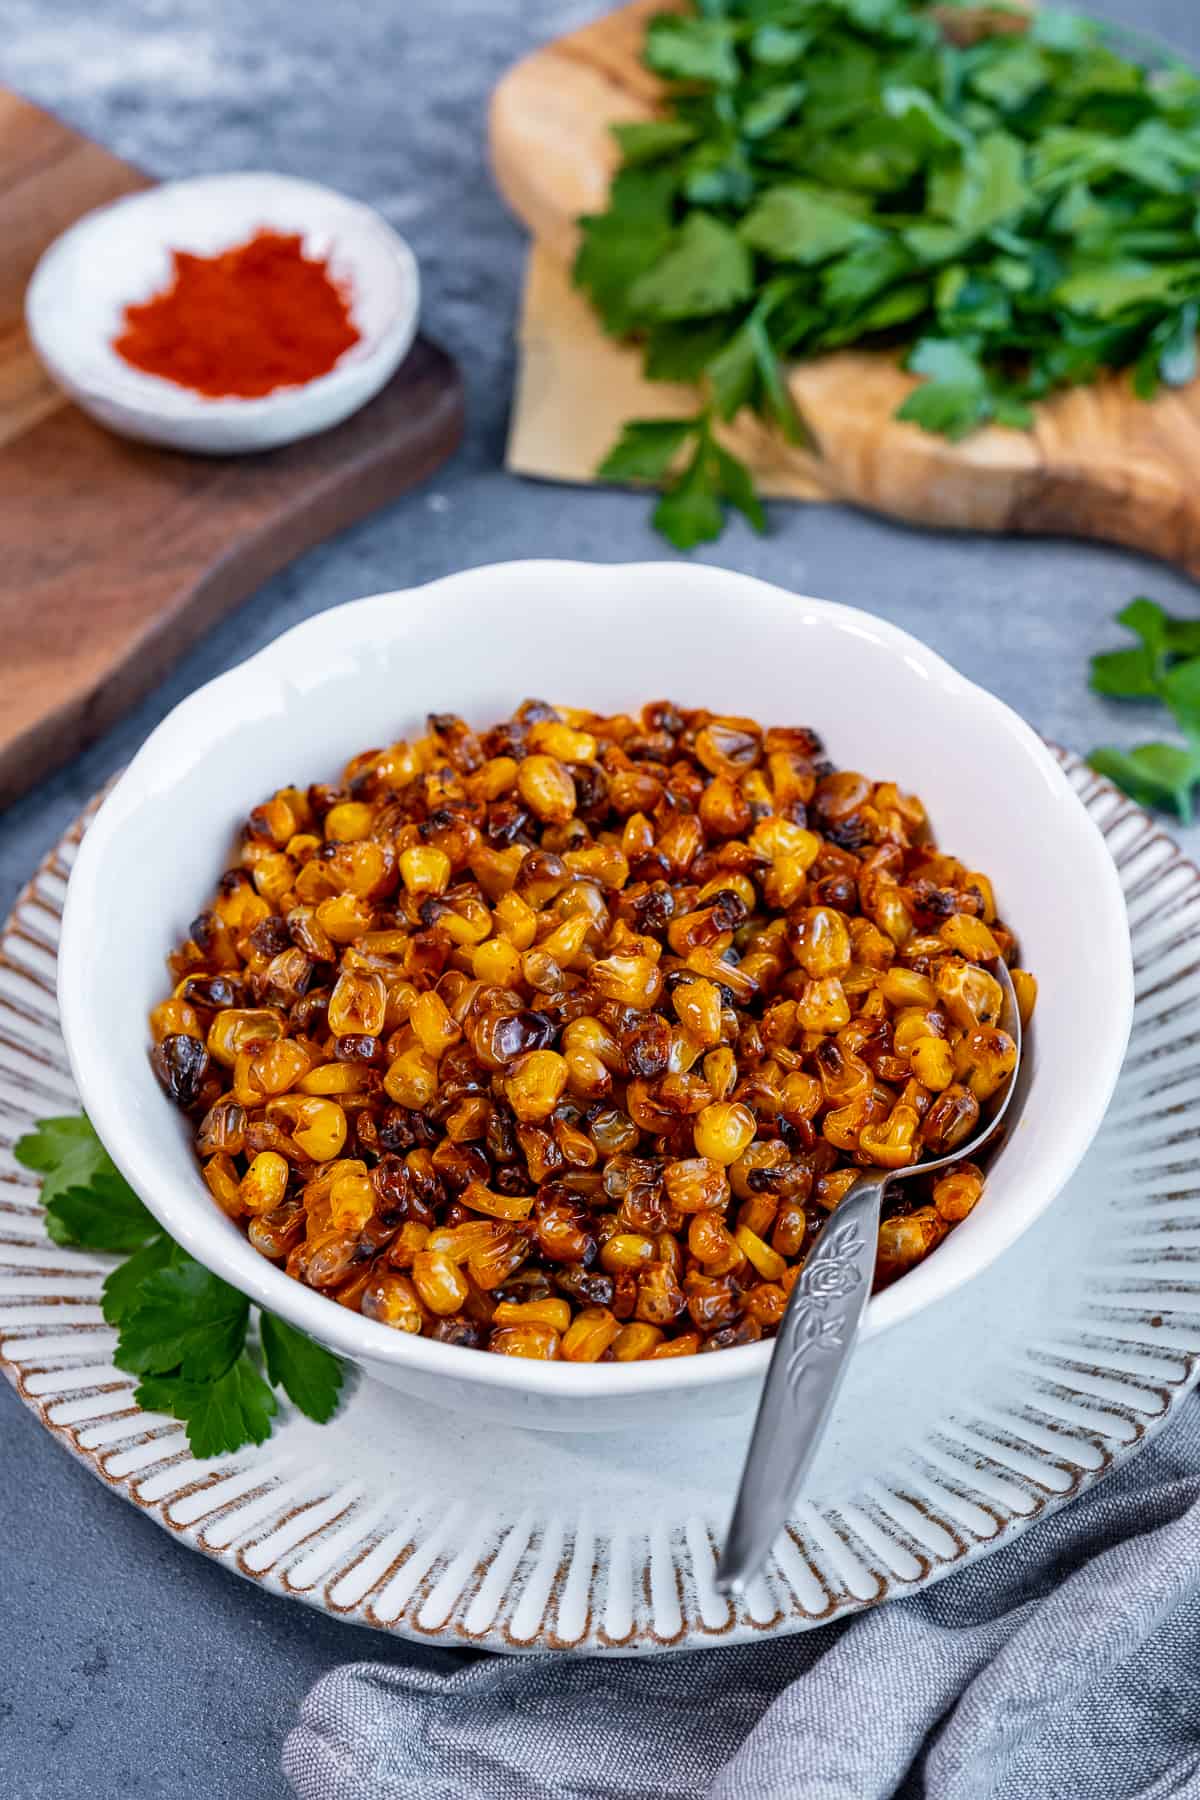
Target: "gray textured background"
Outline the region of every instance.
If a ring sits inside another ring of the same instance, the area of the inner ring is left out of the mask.
[[[346,0],[7,0],[0,12],[0,78],[159,176],[267,166],[323,180],[379,206],[411,240],[424,268],[424,326],[458,356],[467,377],[470,419],[465,448],[428,486],[285,572],[209,638],[153,697],[93,749],[0,819],[0,903],[4,905],[72,817],[178,699],[302,618],[344,600],[491,560],[540,554],[614,560],[659,554],[641,498],[517,482],[501,472],[523,238],[492,193],[482,152],[486,97],[495,77],[520,53],[597,10],[581,0]],[[0,1383],[0,1791],[8,1800],[253,1799],[284,1794],[277,1750],[304,1690],[328,1666],[362,1655],[428,1656],[266,1595],[177,1545],[67,1459]],[[1194,586],[1140,557],[1059,541],[1033,543],[919,534],[839,508],[777,508],[765,541],[738,524],[702,559],[742,568],[807,592],[856,603],[902,623],[1056,739],[1077,748],[1144,736],[1144,721],[1087,694],[1086,656],[1115,637],[1107,620],[1134,592],[1147,591],[1186,613],[1198,610]],[[1157,31],[1200,59],[1198,0],[1093,0],[1094,12]]]

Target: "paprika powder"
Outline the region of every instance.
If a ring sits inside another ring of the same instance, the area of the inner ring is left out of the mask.
[[[132,366],[210,397],[257,398],[281,388],[302,384],[328,372],[361,335],[351,319],[349,294],[330,276],[327,261],[304,256],[301,236],[263,228],[242,244],[210,257],[175,249],[171,284],[145,302],[126,306],[121,333],[113,340],[113,349]]]

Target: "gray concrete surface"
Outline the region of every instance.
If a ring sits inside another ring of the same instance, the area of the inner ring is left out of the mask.
[[[33,865],[89,797],[178,699],[300,619],[342,600],[492,560],[537,554],[615,560],[660,554],[639,497],[518,482],[501,471],[523,237],[492,193],[482,149],[486,96],[495,77],[517,54],[597,10],[586,0],[345,0],[338,6],[279,0],[7,0],[0,12],[0,78],[162,177],[265,165],[320,179],[377,204],[413,242],[425,274],[424,325],[457,355],[468,378],[470,425],[464,449],[428,486],[290,568],[209,637],[150,699],[91,750],[0,818],[0,902],[6,907]],[[303,1693],[319,1673],[348,1657],[427,1655],[265,1595],[172,1542],[68,1459],[0,1383],[0,1791],[7,1800],[252,1800],[285,1794],[277,1751]],[[840,508],[777,508],[765,541],[738,525],[702,559],[743,568],[800,590],[857,603],[904,624],[1058,740],[1077,748],[1144,736],[1144,721],[1087,693],[1086,656],[1114,639],[1110,616],[1137,591],[1194,614],[1198,593],[1184,578],[1140,557],[1061,541],[1025,542],[919,534]],[[1093,0],[1093,11],[1160,33],[1200,59],[1200,9],[1194,0]]]

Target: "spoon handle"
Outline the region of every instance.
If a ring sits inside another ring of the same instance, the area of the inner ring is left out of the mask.
[[[876,1170],[858,1178],[818,1234],[794,1287],[775,1340],[732,1518],[715,1577],[718,1592],[739,1592],[758,1570],[785,1522],[812,1460],[851,1357],[874,1274],[881,1202],[890,1172]]]

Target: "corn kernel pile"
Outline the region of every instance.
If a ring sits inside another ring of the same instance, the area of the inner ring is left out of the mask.
[[[151,1013],[155,1068],[168,1093],[192,1118],[207,1187],[260,1253],[343,1305],[396,1329],[515,1356],[590,1361],[690,1355],[772,1335],[814,1235],[864,1165],[898,1169],[963,1144],[1016,1061],[989,959],[1015,960],[1014,936],[997,920],[989,879],[933,847],[922,804],[890,783],[832,769],[812,732],[652,703],[638,716],[603,717],[533,701],[481,736],[454,715],[431,715],[427,736],[355,757],[337,786],[281,789],[248,816],[238,860],[170,963],[175,991]],[[882,1228],[876,1284],[889,1282],[924,1257],[979,1200],[984,1175],[970,1162],[898,1187]],[[1012,970],[1024,1017],[1034,1005],[1033,976]]]

